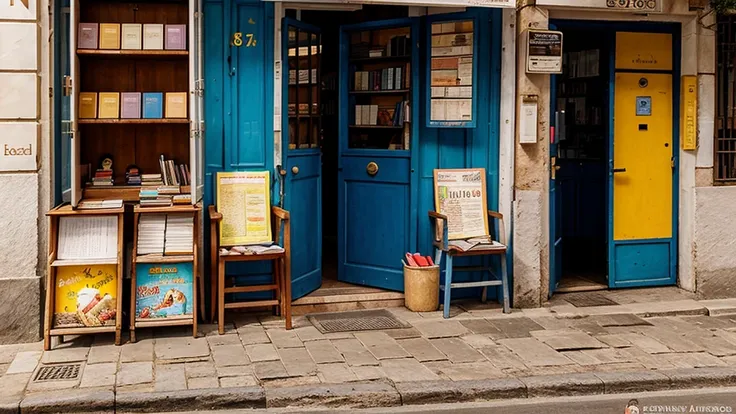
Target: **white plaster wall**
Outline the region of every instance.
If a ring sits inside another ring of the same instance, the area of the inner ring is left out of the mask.
[[[722,187],[703,187],[695,189],[696,198],[695,221],[695,269],[697,273],[697,293],[700,297],[715,298],[736,297],[736,246],[736,220],[729,219],[726,215],[734,211],[734,204],[736,200],[736,187],[730,186]]]

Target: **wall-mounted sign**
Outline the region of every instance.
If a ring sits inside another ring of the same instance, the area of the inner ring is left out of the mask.
[[[553,6],[575,8],[586,8],[605,9],[615,11],[624,11],[646,13],[662,13],[662,0],[578,0],[574,1],[568,0],[536,0],[536,6]]]
[[[33,171],[37,170],[38,140],[39,126],[36,122],[30,123],[0,123],[0,171],[6,172],[19,171]]]
[[[698,92],[698,85],[697,76],[687,75],[689,76],[682,76],[682,86],[681,91],[682,95],[681,102],[682,107],[681,112],[681,144],[683,150],[696,150],[698,146],[697,137],[697,110],[698,102],[697,98]]]
[[[652,100],[651,96],[636,96],[636,116],[652,116]]]
[[[562,32],[545,30],[527,30],[527,64],[526,73],[537,73],[558,74],[562,73],[562,62],[563,58],[562,49],[562,44],[563,36]]]
[[[420,6],[433,7],[481,7],[504,8],[516,8],[516,0],[266,0],[266,1],[294,3],[329,4],[365,4],[388,5]]]
[[[0,0],[0,19],[27,20],[36,20],[36,0]]]

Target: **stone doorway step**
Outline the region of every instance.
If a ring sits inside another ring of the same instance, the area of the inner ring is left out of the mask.
[[[303,315],[312,313],[337,312],[354,310],[387,308],[404,306],[404,293],[384,290],[376,288],[355,285],[328,279],[324,279],[321,287],[317,290],[304,297],[292,302],[292,315]]]

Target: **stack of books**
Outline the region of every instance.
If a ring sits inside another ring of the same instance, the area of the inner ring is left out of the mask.
[[[163,155],[161,155],[159,161],[162,174],[161,173],[163,184],[169,186],[173,186],[190,185],[190,174],[188,166],[185,164],[176,165],[173,160],[166,160]]]
[[[160,195],[157,189],[149,188],[142,187],[139,194],[140,204],[141,207],[168,207],[172,205],[172,195]]]
[[[146,186],[157,187],[163,185],[162,177],[161,174],[142,174],[141,177],[141,184],[142,186]]]
[[[137,255],[155,254],[159,254],[163,255],[165,242],[166,215],[162,214],[146,214],[140,216],[138,227]]]
[[[101,169],[97,169],[92,180],[92,186],[112,186],[114,183],[113,174],[112,170]]]
[[[166,255],[189,255],[193,254],[193,218],[191,214],[167,214],[164,253]]]
[[[191,204],[192,199],[191,198],[191,194],[177,194],[172,197],[174,206],[175,205],[182,205]]]
[[[134,166],[132,166],[127,169],[126,174],[126,184],[130,186],[140,186],[142,183],[142,179],[140,174],[140,170]]]

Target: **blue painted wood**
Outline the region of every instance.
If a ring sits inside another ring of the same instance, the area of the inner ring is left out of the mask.
[[[499,132],[501,41],[501,11],[484,8],[470,8],[468,12],[475,15],[478,23],[477,32],[478,52],[476,56],[478,77],[476,128],[428,128],[423,121],[420,130],[416,169],[419,173],[417,186],[418,209],[421,214],[418,223],[418,246],[420,251],[427,255],[433,250],[431,229],[425,215],[427,211],[434,209],[433,169],[438,168],[486,168],[487,177],[488,205],[490,209],[498,209]],[[453,282],[481,281],[483,276],[481,272],[467,273],[463,272],[453,275]],[[459,289],[452,292],[453,298],[470,297],[480,297],[482,289]],[[466,258],[455,258],[455,266],[486,265],[483,258]],[[491,264],[496,272],[500,270],[500,261],[496,257]],[[421,71],[421,85],[426,85],[427,77],[425,71]],[[495,288],[489,291],[489,298],[499,298]],[[421,59],[427,59],[424,51]]]
[[[671,239],[649,239],[647,240],[636,240],[624,242],[615,242],[614,247],[614,266],[616,270],[615,279],[615,287],[655,286],[672,284],[669,259],[672,253],[672,246]]]
[[[476,126],[478,80],[478,59],[473,58],[472,108],[471,112],[472,116],[472,121],[432,121],[430,116],[431,112],[431,78],[431,63],[432,33],[432,23],[473,20],[473,56],[478,57],[478,40],[479,35],[477,13],[472,12],[467,12],[432,15],[427,18],[425,34],[425,54],[427,57],[427,61],[425,65],[425,77],[428,81],[424,85],[424,103],[426,123],[426,127],[445,128],[475,128]]]
[[[562,276],[563,238],[562,182],[561,177],[557,176],[554,180],[550,172],[550,178],[549,189],[550,187],[549,215],[552,221],[549,226],[550,232],[550,260],[549,297],[553,295]],[[552,129],[556,134],[557,121],[556,123],[557,102],[556,95],[558,75],[552,75],[550,81],[550,125]],[[550,156],[556,159],[556,165],[559,165],[558,154],[559,136],[553,136],[550,145]],[[550,24],[550,29],[555,30],[554,26]],[[556,176],[560,172],[555,172]],[[550,161],[550,168],[552,168]]]
[[[387,28],[410,27],[412,39],[419,39],[419,19],[393,19],[340,27],[340,72],[349,76],[341,76],[339,88],[340,128],[338,170],[338,278],[342,281],[394,290],[403,291],[403,271],[400,259],[404,253],[416,250],[417,199],[412,184],[415,180],[416,170],[412,168],[419,132],[420,109],[413,105],[411,127],[412,141],[408,151],[350,149],[348,144],[349,134],[348,126],[354,116],[354,98],[349,96],[349,84],[355,69],[349,62],[349,48],[350,32]],[[412,82],[411,103],[419,102],[420,90],[419,84],[420,50],[415,43],[412,53]],[[376,162],[379,167],[378,172],[374,177],[367,174],[366,167],[369,162]]]
[[[284,166],[286,173],[283,206],[291,213],[291,236],[292,254],[291,259],[292,299],[297,299],[321,287],[322,272],[322,166],[320,149],[289,149],[289,127],[288,116],[282,116],[282,147],[284,151]],[[312,34],[320,35],[319,28],[286,17],[282,24],[282,58],[284,75],[282,77],[282,108],[288,108],[288,39],[290,27]],[[291,170],[295,167],[299,169],[297,175]]]
[[[54,190],[54,199],[57,204],[71,201],[71,187],[72,183],[71,176],[71,134],[63,132],[71,128],[71,118],[70,113],[71,97],[60,93],[55,93],[53,102],[55,113],[61,115],[55,117],[54,122]],[[70,51],[70,27],[69,0],[54,3],[54,25],[55,29],[54,44],[54,65],[56,74],[53,80],[54,90],[62,91],[63,77],[70,75],[70,59],[72,55]]]

